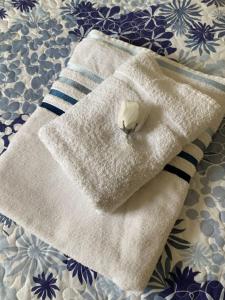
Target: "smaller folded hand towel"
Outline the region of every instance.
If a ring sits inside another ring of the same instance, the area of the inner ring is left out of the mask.
[[[76,104],[70,111],[46,125],[39,132],[39,136],[53,156],[70,176],[73,181],[94,205],[98,209],[105,211],[113,211],[121,205],[147,182],[158,174],[169,161],[181,150],[184,145],[198,137],[217,118],[221,118],[221,106],[208,96],[203,94],[186,84],[178,83],[162,74],[159,66],[149,53],[144,51],[133,58],[123,65],[110,77],[101,84],[82,101]],[[118,127],[116,119],[122,101],[138,101],[150,111],[149,116],[141,130],[135,133],[128,139],[125,133]]]

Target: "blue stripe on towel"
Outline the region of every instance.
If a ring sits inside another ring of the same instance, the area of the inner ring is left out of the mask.
[[[64,111],[58,108],[57,107],[45,102],[41,102],[43,103],[39,106],[46,109],[55,114],[59,116],[63,114],[64,112]]]
[[[188,182],[190,182],[191,176],[182,170],[174,166],[168,164],[168,165],[165,166],[164,170],[173,174],[183,179]],[[51,89],[50,94],[58,97],[72,104],[78,103],[76,102],[78,101],[61,92],[57,90]],[[198,163],[198,161],[195,157],[188,153],[184,151],[181,151],[178,155],[178,156],[191,163],[196,167]],[[62,110],[50,104],[46,103],[42,103],[42,105],[41,106],[58,115],[60,115],[64,113]],[[196,140],[192,143],[199,147],[203,152],[205,148],[205,145],[200,140]],[[88,93],[92,91],[88,90]]]
[[[208,78],[203,77],[198,74],[194,74],[189,71],[173,65],[168,62],[166,62],[159,58],[156,58],[160,66],[162,67],[191,78],[198,81],[203,82],[212,86],[224,92],[225,92],[225,85]],[[87,68],[81,65],[76,64],[72,63],[68,63],[67,67],[94,82],[98,84],[102,83],[104,79]],[[189,183],[192,177],[184,171],[172,165],[169,164],[164,167],[164,170],[177,176]],[[96,36],[91,37],[95,38],[113,46],[121,50],[129,53],[133,55],[137,54],[140,50],[138,49],[126,48],[122,45],[114,44],[113,42],[107,41]],[[81,92],[86,94],[92,91],[84,86],[77,84],[76,82],[66,78],[64,79],[60,79],[61,82],[68,84],[79,90]],[[185,151],[181,151],[177,156],[178,156],[191,163],[196,167],[199,161],[193,156]],[[54,95],[72,104],[74,104],[78,101],[74,99],[58,91],[56,91],[58,95]],[[204,153],[206,147],[201,140],[197,139],[192,143],[201,149]],[[66,96],[64,97],[59,97],[59,94]],[[60,114],[64,113],[59,108]],[[209,132],[210,136],[213,132]],[[72,99],[72,102],[67,100]],[[50,94],[54,94],[51,91]]]
[[[191,143],[193,144],[200,148],[202,152],[204,152],[206,148],[205,144],[201,141],[201,140],[197,139]]]
[[[68,78],[64,76],[60,76],[58,80],[59,81],[68,85],[76,89],[82,93],[86,95],[92,91],[83,85],[79,83],[74,80]]]
[[[196,167],[197,167],[198,161],[195,157],[188,153],[184,151],[182,151],[176,156],[178,156],[188,161]]]
[[[172,71],[176,72],[198,81],[203,82],[212,86],[224,92],[225,92],[225,85],[211,79],[207,78],[204,77],[198,74],[193,74],[193,73],[189,71],[173,65],[159,58],[156,58],[156,59],[160,66],[171,70]],[[141,46],[139,49],[133,48],[127,48],[127,46],[123,45],[119,45],[111,41],[105,41],[105,39],[97,35],[94,34],[96,33],[92,33],[88,35],[93,39],[99,40],[116,48],[128,53],[132,55],[135,55],[140,52]]]
[[[175,175],[179,177],[189,183],[191,179],[191,176],[185,172],[180,169],[178,169],[178,168],[168,164],[164,167],[164,171],[166,171]]]
[[[197,74],[193,74],[193,73],[184,69],[179,68],[181,67],[175,66],[173,65],[158,58],[157,57],[157,61],[160,66],[168,69],[175,72],[186,76],[193,79],[210,85],[224,92],[225,92],[225,85],[222,84],[218,82],[208,78],[205,78]]]
[[[99,84],[103,82],[104,79],[99,76],[91,71],[85,67],[81,65],[70,63],[69,62],[67,67],[74,71],[78,72],[80,74],[85,77],[86,77],[94,82]]]
[[[50,94],[59,98],[71,104],[76,104],[78,101],[75,99],[67,95],[62,92],[55,89],[51,89],[49,93]]]

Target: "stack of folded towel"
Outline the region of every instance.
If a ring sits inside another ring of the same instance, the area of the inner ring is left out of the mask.
[[[196,169],[197,165],[224,115],[224,103],[225,79],[199,73],[160,56],[148,50],[132,46],[93,30],[75,49],[66,68],[62,72],[41,105],[18,133],[0,161],[0,205],[3,212],[44,240],[85,265],[110,278],[122,288],[136,294],[140,293],[146,285],[162,252],[168,236],[179,214],[188,190],[188,184]],[[133,101],[139,103],[149,111],[148,117],[140,130],[128,136],[118,126],[116,119],[121,105],[123,101]]]

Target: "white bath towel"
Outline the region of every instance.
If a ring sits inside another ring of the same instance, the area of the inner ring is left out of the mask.
[[[182,84],[164,75],[156,61],[148,52],[144,51],[132,58],[101,84],[68,112],[62,116],[49,123],[40,130],[40,137],[53,156],[73,182],[86,195],[88,200],[98,209],[107,212],[113,211],[121,205],[145,184],[159,173],[167,163],[179,153],[183,146],[195,139],[208,128],[216,120],[221,119],[221,106],[215,100],[186,84]],[[116,120],[118,112],[123,101],[138,101],[150,114],[142,129],[128,137],[118,126]]]
[[[210,132],[206,132],[192,143],[184,147],[183,151],[165,167],[163,171],[137,193],[111,217],[107,215],[98,215],[78,192],[74,185],[39,140],[37,133],[42,126],[56,117],[72,106],[65,100],[76,101],[85,90],[75,88],[75,81],[91,90],[114,72],[116,68],[141,49],[113,39],[93,30],[76,48],[70,60],[67,68],[62,71],[61,76],[63,82],[66,77],[74,81],[65,87],[59,80],[53,85],[50,95],[46,96],[43,103],[16,135],[8,149],[2,156],[0,160],[0,211],[10,217],[45,241],[82,263],[110,278],[122,288],[129,291],[140,292],[146,285],[166,242],[166,240],[181,209],[187,193],[190,179],[194,174],[196,170],[195,166],[202,156],[204,148],[209,144],[211,137]],[[183,66],[150,52],[157,60],[163,73],[173,78],[177,81],[189,83],[193,86],[211,96],[220,104],[224,104],[225,79],[200,73]],[[214,131],[218,125],[219,120],[213,127]]]

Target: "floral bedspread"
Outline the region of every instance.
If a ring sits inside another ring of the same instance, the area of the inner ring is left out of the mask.
[[[168,55],[184,64],[207,73],[225,77],[225,0],[96,0],[92,2],[75,0],[0,0],[0,154],[5,151],[14,135],[41,102],[62,68],[67,62],[74,44],[80,41],[90,30],[94,28],[133,44],[149,48],[163,55]],[[143,293],[142,299],[177,299],[220,300],[225,299],[225,181],[225,120],[206,152],[197,174],[191,184],[191,188],[181,215],[170,235],[164,251],[152,277]],[[112,282],[48,245],[5,216],[0,213],[0,300],[53,299],[67,300],[78,299],[120,300],[131,299]]]

